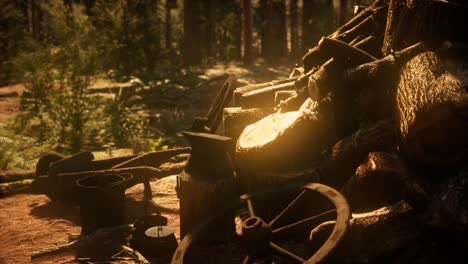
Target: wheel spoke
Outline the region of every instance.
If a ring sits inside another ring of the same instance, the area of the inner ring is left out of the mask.
[[[285,249],[272,242],[269,243],[270,247],[282,254],[283,254],[293,259],[302,263],[306,262],[306,260]]]
[[[255,215],[254,210],[252,202],[253,201],[249,198],[246,199],[246,200],[249,213],[250,217],[256,216]]]
[[[274,234],[296,226],[307,222],[326,215],[336,211],[336,209],[332,209],[323,213],[298,221],[289,225],[284,226],[273,230],[272,233]]]
[[[279,219],[295,204],[304,194],[307,190],[303,190],[300,194],[296,196],[296,198],[283,209],[275,218],[268,223],[268,224],[271,228],[275,222]]]

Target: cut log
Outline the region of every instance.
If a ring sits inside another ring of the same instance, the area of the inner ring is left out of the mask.
[[[272,114],[253,124],[246,127],[238,139],[236,150],[236,154],[239,166],[254,168],[258,170],[261,168],[273,169],[300,168],[311,161],[317,159],[324,148],[334,140],[333,133],[334,129],[330,126],[329,121],[325,118],[321,118],[317,112],[307,111],[293,111],[295,112],[278,113]]]
[[[5,183],[23,180],[28,179],[32,179],[36,177],[36,172],[32,170],[22,170],[18,171],[0,171],[0,183]]]
[[[297,80],[299,76],[296,76],[285,79],[279,80],[274,80],[274,81],[257,84],[253,84],[240,87],[236,88],[234,91],[234,105],[236,106],[240,106],[240,98],[243,94],[259,89],[267,87],[273,86],[290,82]]]
[[[397,147],[397,132],[396,128],[386,121],[381,121],[363,128],[352,135],[345,138],[337,142],[331,149],[330,153],[328,153],[319,168],[319,172],[321,176],[321,182],[340,190],[343,185],[354,173],[357,167],[364,161],[366,156],[372,151],[391,152],[395,152]]]
[[[421,219],[417,216],[412,208],[406,202],[402,201],[391,206],[384,207],[374,211],[360,214],[353,214],[348,227],[347,232],[344,237],[332,253],[326,258],[326,263],[360,263],[364,260],[373,263],[379,263],[379,259],[388,254],[394,254],[404,247],[408,246],[415,241],[422,235],[424,227]],[[336,221],[330,221],[322,224],[311,231],[309,239],[308,248],[311,253],[318,247],[323,240],[329,237]]]
[[[344,186],[343,192],[351,208],[354,212],[374,210],[383,206],[390,205],[403,199],[403,191],[407,176],[406,168],[402,160],[395,154],[380,152],[371,152],[368,156],[366,161],[358,167],[354,175]]]
[[[243,108],[262,107],[275,107],[275,94],[277,91],[288,90],[292,90],[296,87],[294,82],[289,82],[285,83],[258,89],[248,92],[244,94],[240,97],[240,104]]]
[[[243,109],[239,107],[224,108],[223,120],[224,128],[224,135],[232,138],[235,142],[245,128],[245,127],[258,121],[268,115],[273,113],[273,109],[269,108],[255,108]]]
[[[465,90],[466,84],[466,64],[462,64],[452,61],[446,61],[431,51],[416,56],[403,67],[401,77],[396,91],[397,109],[399,124],[399,130],[402,138],[401,151],[411,164],[418,166],[429,175],[441,172],[445,175],[450,171],[458,171],[467,161],[468,137],[468,95]]]

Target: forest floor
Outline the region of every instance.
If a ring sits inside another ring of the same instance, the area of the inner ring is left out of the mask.
[[[61,245],[70,242],[70,235],[79,234],[81,230],[79,208],[58,202],[52,202],[45,194],[27,193],[21,193],[0,198],[0,264],[27,263],[73,263],[75,256],[73,251],[68,251],[58,254],[31,260],[32,252],[53,246]],[[235,76],[237,85],[267,81],[287,77],[289,70],[293,67],[283,66],[268,67],[263,65],[258,65],[247,68],[234,64],[218,64],[205,70],[201,77],[203,79],[209,79],[215,76],[228,73]],[[162,214],[168,218],[168,226],[174,229],[176,237],[180,240],[179,227],[179,203],[175,191],[176,175],[152,182],[153,197],[162,209]],[[24,90],[24,85],[14,85],[6,87],[0,87],[0,124],[13,120],[20,110],[20,97]],[[143,215],[143,185],[136,185],[126,191],[127,222],[131,223]],[[191,121],[194,115],[199,114],[200,110],[194,112],[193,109],[207,109],[217,91],[206,91],[202,89],[197,93],[200,98],[191,98],[197,103],[183,109],[187,114],[184,118]],[[146,109],[147,114],[163,116],[175,112],[171,107],[160,106]],[[132,153],[129,149],[113,150],[113,156],[127,155]],[[94,152],[96,158],[100,159],[109,156],[106,151]],[[114,86],[116,84],[103,79],[99,85],[106,86]],[[156,263],[168,263],[170,259],[155,259],[150,262]],[[134,263],[127,261],[121,262],[122,263]],[[130,87],[125,83],[123,87]],[[175,108],[178,102],[174,101]]]

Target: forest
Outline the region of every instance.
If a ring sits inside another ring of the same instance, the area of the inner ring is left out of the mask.
[[[190,117],[206,109],[207,105],[197,105],[194,111],[176,109],[178,105],[187,105],[186,100],[198,92],[192,88],[208,78],[202,72],[214,65],[235,64],[251,72],[269,67],[280,69],[274,74],[287,75],[286,68],[300,62],[301,56],[323,36],[352,15],[354,6],[367,3],[363,1],[278,1],[274,0],[250,1],[231,0],[227,1],[202,0],[178,1],[139,0],[91,1],[56,0],[48,1],[21,1],[2,0],[0,15],[1,25],[0,84],[7,87],[21,84],[20,91],[5,89],[2,124],[2,136],[12,135],[29,137],[37,145],[72,153],[84,149],[133,148],[136,152],[184,144],[176,132],[182,128]],[[8,100],[8,94],[21,94],[20,103]],[[120,92],[112,82],[126,83]],[[136,93],[125,93],[128,87],[136,89]],[[2,158],[1,167],[6,168],[7,158]],[[170,98],[187,98],[177,103]],[[107,85],[113,88],[101,93]],[[147,111],[156,108],[152,114]]]
[[[465,263],[468,239],[468,43],[463,33],[468,22],[468,4],[461,0],[49,0],[0,0],[0,263],[244,263],[350,263]]]

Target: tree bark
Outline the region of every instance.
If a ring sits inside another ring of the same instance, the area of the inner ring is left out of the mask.
[[[242,4],[244,27],[244,63],[248,65],[251,64],[253,59],[252,48],[253,37],[252,26],[251,0],[242,0]]]
[[[183,61],[185,65],[196,65],[201,63],[202,55],[201,39],[202,31],[201,29],[202,27],[200,19],[201,11],[201,4],[200,0],[184,0],[184,30],[183,57]]]
[[[290,22],[291,42],[290,40],[291,46],[291,56],[294,60],[298,57],[299,53],[299,46],[298,25],[298,0],[290,0],[289,11],[290,18]]]

